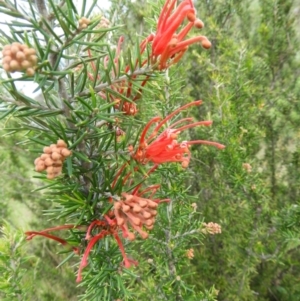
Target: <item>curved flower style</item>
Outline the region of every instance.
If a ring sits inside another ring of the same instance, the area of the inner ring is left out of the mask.
[[[152,57],[153,63],[159,62],[158,68],[162,70],[179,61],[186,51],[189,45],[200,42],[203,48],[207,49],[211,47],[211,44],[205,36],[198,36],[185,40],[184,39],[191,29],[192,27],[201,28],[204,26],[203,22],[199,19],[196,18],[196,13],[195,8],[191,0],[184,0],[175,8],[176,0],[166,0],[165,4],[159,17],[157,27],[157,31],[154,37],[152,45]],[[186,18],[188,20],[188,24],[182,28],[180,32],[176,33],[179,29]]]
[[[45,229],[41,231],[29,231],[25,232],[26,238],[26,240],[30,240],[36,236],[43,236],[47,238],[51,239],[60,243],[61,244],[70,248],[77,254],[79,254],[79,248],[71,245],[67,242],[67,240],[61,238],[55,235],[49,234],[49,232],[68,229],[85,229],[85,226],[77,226],[72,224],[70,225],[66,225],[58,226],[51,228]]]
[[[138,149],[134,153],[133,146],[128,147],[134,159],[142,164],[148,163],[149,161],[158,164],[169,162],[180,162],[185,169],[189,164],[191,155],[189,149],[190,146],[194,144],[202,144],[211,145],[221,149],[226,147],[220,143],[203,140],[186,141],[178,142],[177,138],[182,131],[201,125],[208,126],[212,124],[212,121],[207,121],[193,122],[193,118],[184,118],[177,121],[169,126],[159,134],[160,129],[174,116],[183,110],[191,106],[197,106],[202,104],[202,100],[198,100],[185,105],[179,108],[162,120],[160,117],[155,117],[148,122],[143,131],[140,138]],[[146,136],[150,128],[153,124],[157,124],[152,133],[146,139]]]

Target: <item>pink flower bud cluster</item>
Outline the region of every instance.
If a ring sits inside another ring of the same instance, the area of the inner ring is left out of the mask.
[[[221,226],[219,224],[211,222],[207,223],[203,223],[204,229],[202,229],[202,232],[206,234],[210,234],[212,235],[219,234],[223,231],[221,231]]]
[[[61,174],[62,168],[63,163],[66,158],[72,154],[72,153],[67,147],[67,145],[62,139],[58,140],[56,144],[52,144],[49,146],[44,147],[43,152],[44,150],[44,153],[34,161],[36,171],[39,172],[46,170],[48,179],[53,179]]]
[[[143,226],[148,230],[153,229],[155,218],[157,214],[157,209],[158,203],[150,199],[143,198],[136,195],[127,194],[126,192],[122,194],[125,200],[123,201],[114,202],[114,214],[117,221],[117,225],[121,227],[123,231],[123,236],[131,240],[135,240],[135,234],[127,229],[129,224],[132,229],[138,232],[144,240],[148,237],[148,233],[143,230]]]
[[[81,30],[86,29],[91,22],[90,20],[84,17],[81,17],[78,21],[79,25],[78,29]]]
[[[2,62],[4,70],[8,72],[22,71],[26,71],[26,75],[33,76],[35,72],[34,68],[37,63],[37,58],[35,49],[30,48],[26,45],[18,43],[19,42],[15,42],[10,45],[5,45],[2,52],[3,58]]]

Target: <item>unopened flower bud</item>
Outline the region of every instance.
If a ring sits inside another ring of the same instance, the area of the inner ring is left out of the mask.
[[[43,160],[47,160],[45,159],[50,158],[50,155],[48,154],[43,154],[39,157]]]
[[[43,161],[40,161],[40,163],[39,161],[37,165],[36,163],[35,169],[37,172],[41,172],[45,170],[46,168],[46,167]]]
[[[204,39],[201,43],[203,48],[207,49],[211,48],[211,44],[212,46],[211,42],[207,39]]]
[[[54,167],[52,166],[48,166],[46,170],[47,170],[47,173],[51,173],[52,174],[53,173],[54,175]]]
[[[62,160],[53,160],[53,163],[52,163],[54,167],[58,167],[62,166],[62,162],[63,164]]]
[[[190,22],[194,22],[196,19],[196,17],[194,13],[191,12],[187,14],[187,18]]]
[[[123,204],[122,205],[122,209],[124,212],[128,212],[130,210],[130,206]]]
[[[199,29],[202,29],[204,27],[204,23],[199,19],[196,19],[194,22],[194,26]]]
[[[58,140],[56,145],[58,146],[56,147],[62,147],[66,148],[67,146],[67,145],[64,140],[60,139]]]
[[[11,71],[10,70],[10,65],[8,63],[4,63],[6,64],[3,64],[3,69],[7,72]]]
[[[18,71],[20,68],[20,66],[17,60],[11,60],[10,64],[8,65],[10,65],[10,69],[13,71]]]
[[[142,213],[143,216],[147,219],[151,218],[152,216],[150,213],[144,210]]]
[[[50,179],[51,180],[55,178],[55,175],[52,173],[47,173],[47,179]]]
[[[30,62],[27,60],[25,60],[21,62],[21,64],[22,68],[26,69],[30,67]]]
[[[136,238],[135,237],[134,233],[130,232],[128,232],[128,237],[127,235],[128,240],[132,241]]]
[[[43,148],[43,152],[46,154],[51,154],[52,152],[51,148],[47,146]]]
[[[63,150],[62,148],[61,154],[65,157],[67,157],[71,155],[71,151],[66,148],[64,148]]]
[[[24,60],[25,59],[25,55],[23,51],[18,51],[16,54],[16,58],[19,60]]]
[[[57,152],[52,152],[51,157],[53,160],[60,160],[61,159],[61,155]]]
[[[52,166],[53,162],[54,161],[50,158],[46,158],[45,161],[44,160],[46,166]]]
[[[26,74],[29,76],[33,76],[35,73],[34,69],[32,68],[27,68],[26,70]]]
[[[117,218],[117,225],[120,226],[124,225],[125,221],[123,218]]]
[[[138,205],[134,205],[133,207],[133,211],[138,213],[139,212],[143,209]]]
[[[144,231],[140,231],[139,233],[143,239],[147,239],[149,235],[148,233]]]

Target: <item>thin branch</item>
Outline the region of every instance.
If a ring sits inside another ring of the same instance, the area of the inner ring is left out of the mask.
[[[148,73],[153,71],[152,67],[150,66],[145,68],[139,69],[137,70],[132,73],[129,73],[118,78],[114,79],[111,80],[110,83],[103,83],[96,86],[95,85],[94,92],[98,92],[107,88],[117,83],[132,79],[131,78],[131,77],[139,75],[148,75]],[[86,90],[78,94],[78,96],[91,96],[91,92],[88,90]]]
[[[48,11],[44,0],[35,0],[35,3],[39,13],[46,19],[48,18]]]
[[[16,100],[4,97],[1,97],[1,99],[3,102],[13,104],[19,107],[26,107],[34,109],[37,109],[45,111],[52,112],[63,113],[63,110],[57,110],[49,109],[48,107],[33,105],[25,105],[21,102]]]
[[[0,4],[7,9],[16,13],[19,14],[20,18],[22,18],[30,23],[32,23],[32,20],[25,15],[22,14],[16,7],[12,6],[9,4],[3,1],[1,1]]]
[[[52,21],[55,17],[55,14],[54,13],[50,13],[47,18],[48,21]],[[63,0],[56,6],[60,7],[64,7],[62,6],[64,5],[66,1],[64,0]]]
[[[59,87],[59,94],[61,101],[63,105],[63,109],[65,114],[67,118],[70,118],[71,116],[70,108],[65,104],[65,101],[70,101],[70,99],[68,95],[66,86],[63,78],[62,78],[58,81]],[[69,125],[72,127],[74,127],[74,125],[70,123]]]
[[[170,237],[173,239],[173,240],[184,237],[184,236],[188,236],[193,234],[197,234],[195,233],[199,234],[199,230],[191,230],[193,231],[186,232],[182,234],[179,234],[175,236]]]

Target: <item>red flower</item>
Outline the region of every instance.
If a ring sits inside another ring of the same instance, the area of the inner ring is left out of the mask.
[[[106,220],[94,220],[89,226],[86,235],[86,240],[90,240],[89,241],[83,255],[78,271],[76,282],[80,282],[82,279],[82,272],[83,268],[87,266],[88,262],[88,257],[92,249],[97,242],[107,236],[112,235],[115,239],[118,245],[120,250],[123,257],[123,263],[126,268],[128,268],[133,265],[137,265],[137,262],[127,257],[121,240],[118,234],[119,227],[117,226],[117,222],[115,218],[111,219],[110,217],[106,216],[105,217]],[[101,231],[97,234],[95,236],[91,236],[92,229],[96,227],[100,227]]]
[[[73,246],[69,244],[66,240],[54,235],[48,233],[50,232],[59,230],[70,229],[78,229],[83,230],[87,228],[86,238],[85,239],[89,241],[85,250],[79,267],[76,281],[79,282],[82,280],[82,271],[84,267],[88,264],[88,257],[94,245],[101,239],[108,235],[112,235],[115,239],[119,247],[123,257],[123,263],[126,268],[128,268],[132,265],[137,265],[137,262],[127,257],[121,240],[118,234],[119,228],[117,225],[116,219],[111,219],[105,215],[106,220],[96,220],[91,223],[88,228],[86,226],[78,225],[79,226],[71,225],[66,225],[50,228],[40,231],[28,231],[24,233],[27,235],[27,240],[30,240],[36,236],[43,236],[58,242],[63,245],[72,248],[75,253],[79,255],[79,248]],[[90,235],[94,227],[101,227],[100,232],[94,236]]]
[[[147,123],[141,135],[138,149],[134,152],[132,147],[129,147],[132,157],[140,163],[145,164],[150,161],[156,164],[159,164],[167,162],[180,162],[185,169],[188,166],[191,155],[189,149],[190,146],[194,144],[203,144],[216,146],[217,148],[222,149],[226,147],[224,145],[214,142],[204,140],[186,141],[178,142],[177,138],[181,132],[187,129],[202,125],[207,126],[211,125],[213,121],[207,121],[193,122],[193,118],[184,118],[174,123],[169,126],[159,134],[158,134],[163,125],[167,123],[170,119],[181,111],[191,106],[197,105],[201,105],[202,101],[199,100],[185,105],[175,111],[162,120],[160,117],[155,117]],[[146,136],[150,128],[153,124],[157,124],[152,133],[146,139]]]
[[[185,40],[183,40],[191,29],[192,27],[201,28],[204,26],[203,22],[196,18],[196,12],[193,4],[191,0],[184,0],[175,9],[176,0],[166,0],[166,2],[159,17],[157,27],[157,31],[153,40],[152,47],[152,57],[153,63],[159,62],[158,68],[162,70],[177,62],[178,62],[190,45],[197,42],[201,43],[203,47],[207,49],[211,47],[211,44],[205,36],[198,36]],[[179,29],[186,18],[188,20],[188,24],[182,28],[180,32],[176,33]]]

